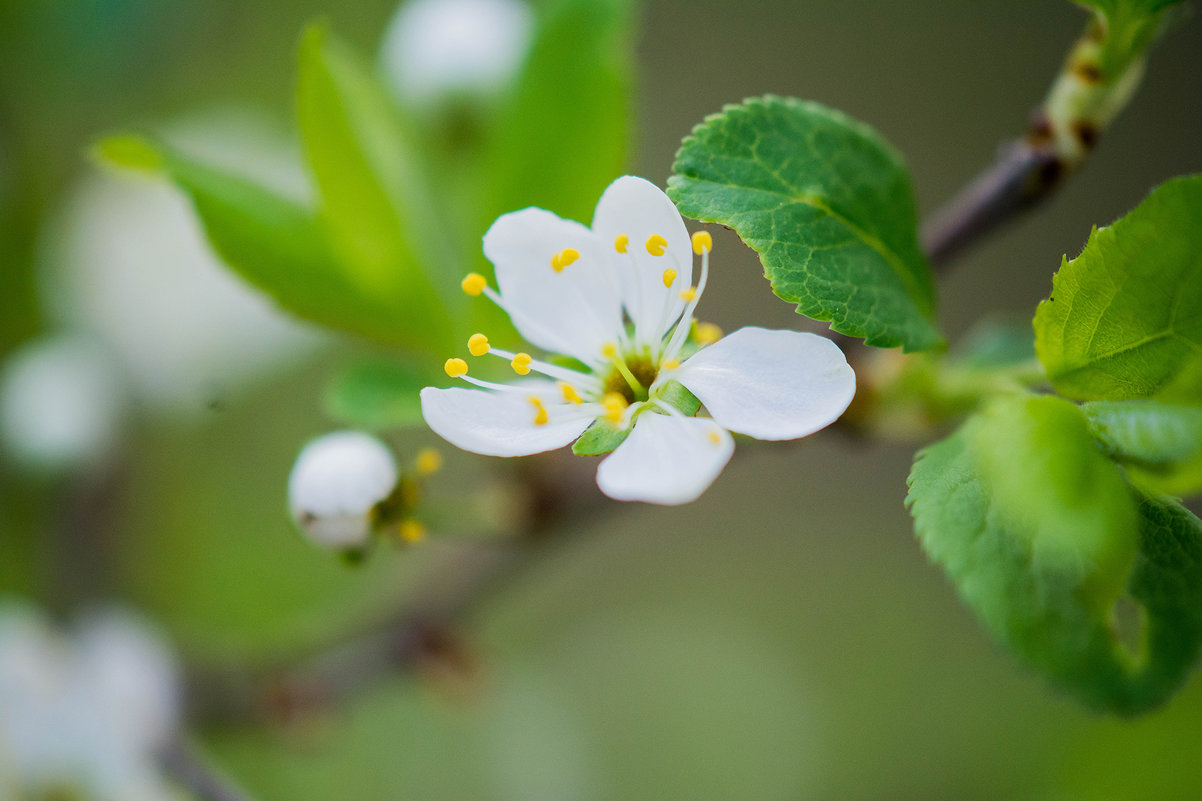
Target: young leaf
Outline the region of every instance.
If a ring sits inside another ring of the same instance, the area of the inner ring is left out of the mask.
[[[884,347],[902,346],[906,351],[929,350],[942,342],[934,321],[935,296],[932,275],[917,240],[913,190],[903,160],[874,130],[842,114],[812,102],[769,96],[726,107],[697,126],[678,151],[668,191],[684,215],[732,227],[759,255],[774,292],[809,317],[830,322],[833,330],[866,339],[867,344]]]
[[[1052,681],[1093,706],[1125,714],[1139,713],[1162,702],[1180,683],[1198,650],[1202,601],[1202,526],[1186,510],[1168,501],[1140,497],[1122,479],[1116,467],[1096,448],[1080,409],[1059,398],[1026,396],[1000,399],[967,422],[957,433],[919,453],[910,477],[908,502],[923,549],[954,581],[964,599],[996,637]],[[1116,625],[1116,604],[1141,603],[1147,626],[1132,646]]]
[[[532,48],[511,97],[501,115],[499,133],[490,158],[491,203],[486,209],[485,225],[500,214],[533,205],[549,209],[566,218],[589,222],[596,199],[625,165],[630,127],[630,89],[633,57],[632,12],[630,0],[555,0],[542,15]]]
[[[1133,480],[1142,486],[1161,492],[1186,495],[1202,490],[1202,408],[1154,401],[1087,402],[1082,408],[1088,419],[1091,432],[1107,453],[1124,464]]]
[[[1053,281],[1053,294],[1039,305],[1035,318],[1036,350],[1056,391],[1080,400],[1113,400],[1152,398],[1197,403],[1202,396],[1202,174],[1169,181],[1152,192],[1135,210],[1108,227],[1094,230],[1081,254],[1071,261],[1066,259]]]
[[[395,361],[374,360],[352,364],[334,376],[326,388],[325,405],[329,414],[342,423],[370,430],[394,429],[416,425],[422,421],[419,393],[422,388],[435,382],[436,378],[406,364]]]
[[[398,324],[445,334],[447,303],[461,304],[455,254],[444,251],[449,238],[441,234],[432,213],[435,202],[418,167],[418,160],[385,92],[350,51],[329,36],[322,26],[309,27],[300,43],[297,89],[297,116],[306,159],[319,191],[321,216],[329,228],[333,244],[348,273],[364,292],[389,297],[406,310]]]

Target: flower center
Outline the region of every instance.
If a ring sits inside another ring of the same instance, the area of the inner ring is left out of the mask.
[[[625,367],[624,371],[615,366],[605,378],[603,382],[603,391],[615,393],[625,398],[628,404],[648,400],[648,390],[653,384],[658,374],[658,365],[647,355],[635,355],[622,359]],[[627,377],[627,371],[640,385],[636,390]]]

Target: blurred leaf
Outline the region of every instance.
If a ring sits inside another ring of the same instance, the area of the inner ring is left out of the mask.
[[[315,24],[303,34],[300,46],[297,91],[297,115],[306,158],[320,193],[320,215],[329,227],[332,243],[350,277],[366,293],[389,297],[404,314],[395,323],[424,333],[428,342],[448,336],[447,301],[462,302],[454,258],[443,251],[448,240],[432,217],[435,202],[417,167],[419,156],[406,145],[412,139],[402,127],[385,92],[352,53]]]
[[[931,272],[917,242],[915,205],[910,178],[901,157],[873,129],[838,112],[812,102],[769,96],[726,107],[697,126],[678,151],[668,191],[686,217],[731,226],[760,257],[775,293],[809,317],[831,322],[831,328],[881,347],[903,346],[906,351],[927,350],[942,341],[934,322],[935,296]]]
[[[1004,322],[990,321],[974,327],[956,346],[954,356],[958,365],[969,368],[992,370],[1034,363],[1036,359],[1032,327],[1028,319],[1020,322]]]
[[[1180,683],[1198,650],[1202,599],[1202,524],[1184,509],[1168,501],[1137,498],[1113,464],[1096,448],[1082,412],[1069,402],[1053,397],[1016,396],[996,401],[950,437],[919,453],[910,477],[908,501],[924,551],[954,580],[963,599],[1001,641],[1053,681],[1095,707],[1131,715],[1163,702]],[[1131,638],[1116,619],[1120,600],[1142,604],[1143,629]]]
[[[631,119],[630,96],[634,38],[631,0],[554,0],[542,15],[529,56],[520,75],[515,91],[501,115],[499,133],[491,157],[491,204],[486,210],[486,225],[499,214],[530,206],[541,206],[564,217],[587,222],[603,189],[625,169]]]
[[[99,157],[121,167],[143,170],[160,169],[191,199],[207,238],[219,257],[240,276],[273,298],[282,308],[311,321],[392,344],[428,347],[430,331],[405,324],[410,304],[405,298],[368,292],[348,275],[331,247],[326,228],[306,208],[243,177],[204,164],[184,154],[145,139],[123,136],[103,140],[95,148]]]
[[[1117,400],[1152,397],[1197,403],[1202,397],[1202,175],[1171,180],[1153,191],[1136,209],[1108,227],[1094,230],[1081,254],[1072,261],[1065,259],[1053,282],[1053,295],[1039,305],[1035,318],[1036,350],[1055,389],[1063,395],[1082,400]]]
[[[1132,60],[1142,55],[1156,37],[1161,28],[1162,12],[1172,6],[1180,4],[1184,0],[1075,0],[1081,5],[1093,8],[1105,18],[1106,34],[1101,43],[1101,50],[1097,58],[1105,76],[1111,78],[1121,73]]]
[[[375,430],[407,427],[420,423],[422,419],[419,393],[422,388],[433,383],[434,377],[410,365],[394,361],[375,360],[351,365],[336,375],[327,386],[325,404],[329,414],[343,424]]]
[[[1145,487],[1172,494],[1189,494],[1202,490],[1202,408],[1151,401],[1089,402],[1082,407],[1088,419],[1091,431],[1107,453],[1125,464],[1133,480]]]

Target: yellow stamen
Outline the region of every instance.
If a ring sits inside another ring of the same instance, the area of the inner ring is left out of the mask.
[[[667,245],[667,241],[665,237],[659,234],[653,234],[646,240],[645,247],[648,253],[654,256],[660,256],[664,255]]]
[[[629,237],[627,233],[621,233],[616,236],[614,244],[615,250],[619,253],[626,253],[628,249]]]
[[[617,424],[621,422],[624,413],[628,405],[625,398],[619,393],[611,392],[605,395],[601,401],[604,412],[603,416],[611,422]]]
[[[527,399],[535,409],[534,424],[538,426],[546,425],[549,419],[548,414],[543,404],[539,398],[532,396]]]
[[[720,445],[722,441],[721,437],[719,433],[716,429],[710,429],[707,433],[708,438],[711,443],[715,445]]]
[[[469,338],[468,343],[469,352],[474,356],[481,356],[486,354],[490,351],[490,347],[488,339],[483,333],[476,333]]]
[[[427,528],[421,523],[415,520],[409,519],[401,522],[398,526],[398,535],[402,541],[411,544],[415,544],[425,540],[428,534]]]
[[[552,255],[550,265],[553,271],[560,273],[564,268],[562,261],[562,252],[558,252]]]
[[[580,404],[584,401],[573,386],[567,383],[561,383],[560,386],[563,397],[565,401],[575,404]]]
[[[532,358],[528,353],[516,353],[511,362],[511,368],[519,375],[527,375],[531,372]]]
[[[418,475],[423,477],[431,475],[437,472],[441,469],[443,462],[443,457],[438,451],[432,448],[425,448],[418,452],[415,462],[416,471]]]
[[[665,270],[662,277],[664,286],[670,289],[677,276],[677,271],[670,268]]]
[[[706,345],[716,342],[722,337],[722,330],[715,324],[703,322],[699,322],[696,326],[696,338],[699,344]]]
[[[451,358],[446,361],[444,365],[444,370],[449,377],[454,378],[467,374],[468,368],[466,361],[460,358]]]
[[[690,302],[696,297],[697,289],[694,285],[681,292],[680,295],[681,301]]]
[[[470,273],[462,280],[461,285],[462,290],[467,294],[471,296],[479,296],[487,285],[486,279],[481,275],[477,273]]]
[[[608,343],[602,346],[602,355],[611,359],[617,357],[618,353],[616,345],[612,343]]]
[[[554,271],[558,273],[579,259],[580,255],[579,251],[573,248],[565,248],[552,256],[551,262],[551,266]]]
[[[700,255],[712,251],[713,245],[711,236],[709,232],[702,230],[694,233],[691,238],[693,253]]]
[[[666,361],[662,364],[661,369],[668,370],[674,370],[680,367],[680,361],[676,359],[671,359]]]

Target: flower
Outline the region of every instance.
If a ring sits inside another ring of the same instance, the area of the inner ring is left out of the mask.
[[[367,543],[374,527],[377,507],[392,495],[399,482],[398,466],[391,451],[380,441],[366,434],[353,431],[335,431],[322,436],[308,443],[301,451],[290,474],[288,485],[289,505],[294,522],[314,542],[324,547],[340,549],[363,547]]]
[[[826,338],[807,333],[747,327],[722,338],[713,326],[694,323],[693,314],[707,282],[711,237],[703,230],[690,237],[676,208],[664,193],[645,179],[625,175],[609,185],[597,205],[591,229],[534,207],[501,216],[484,235],[484,253],[496,267],[497,290],[476,273],[463,280],[468,295],[484,295],[508,313],[517,331],[537,347],[572,360],[543,359],[493,348],[483,333],[472,336],[467,345],[473,357],[489,354],[507,359],[517,374],[537,376],[506,384],[475,379],[462,358],[448,359],[446,372],[479,388],[423,388],[420,401],[426,422],[437,434],[462,449],[494,457],[527,455],[568,445],[583,455],[613,451],[597,468],[600,489],[614,499],[679,505],[696,499],[721,472],[734,450],[730,431],[766,440],[796,439],[821,429],[839,417],[854,395],[855,376],[838,347]],[[701,256],[700,280],[693,285],[692,254]],[[702,403],[709,417],[694,417]]]
[[[109,609],[84,620],[70,639],[51,628],[39,611],[18,602],[0,601],[0,798],[77,798],[101,801],[146,801],[176,798],[156,762],[156,754],[174,734],[179,716],[179,677],[174,658],[160,640],[133,616]]]

